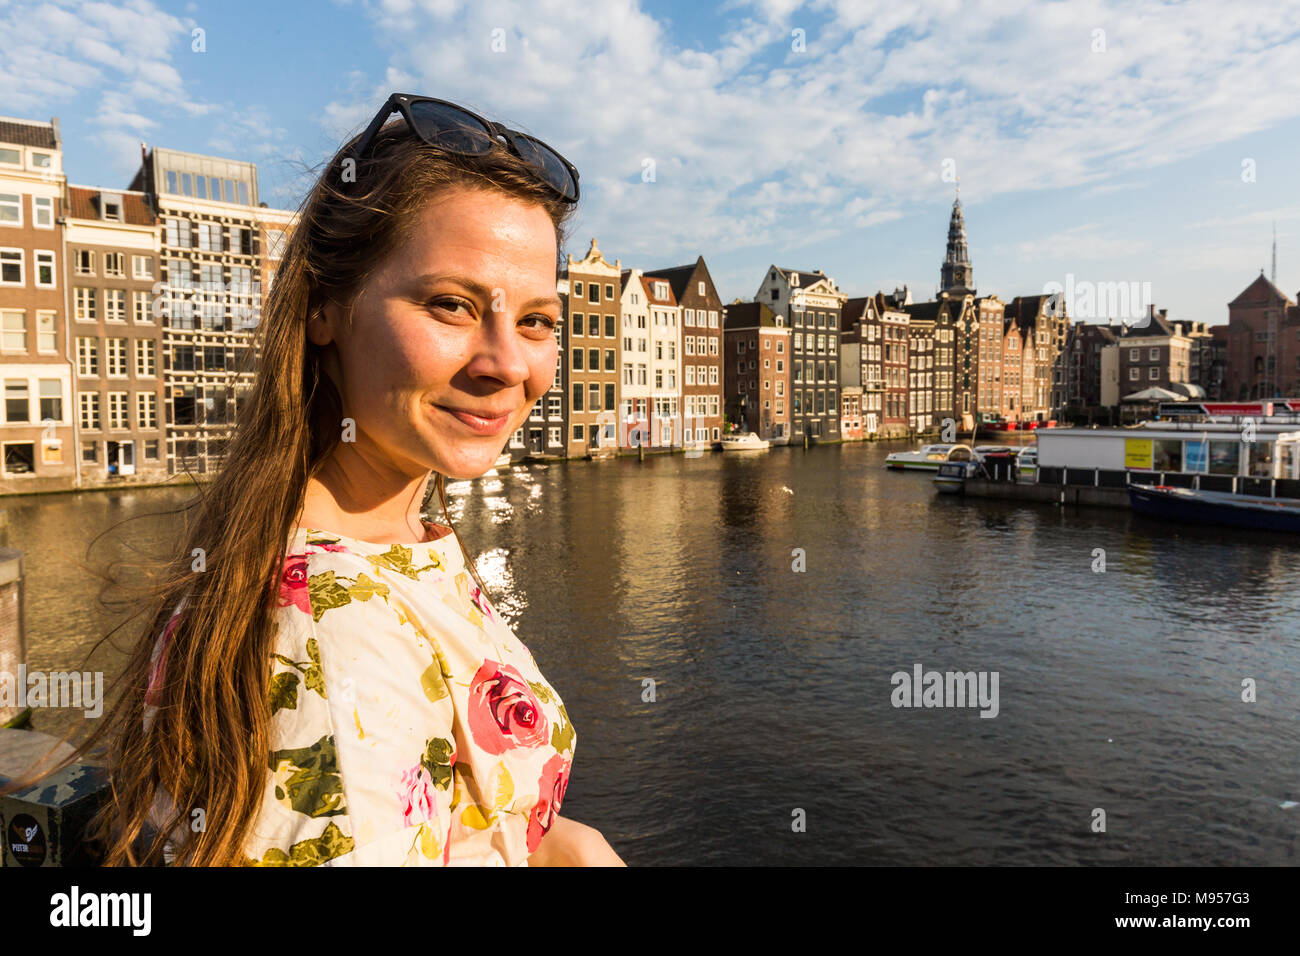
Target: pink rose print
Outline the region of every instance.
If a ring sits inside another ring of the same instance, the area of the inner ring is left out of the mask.
[[[530,854],[535,852],[542,838],[551,828],[554,818],[559,813],[566,790],[571,767],[571,759],[556,753],[544,764],[539,782],[539,800],[530,813],[527,834],[527,849]]]
[[[150,665],[149,676],[145,699],[146,705],[156,705],[157,693],[160,688],[165,675],[165,658],[168,646],[180,619],[180,613],[173,615],[166,626],[160,640],[158,657]]]
[[[486,659],[471,680],[469,695],[469,725],[475,743],[487,753],[497,756],[517,747],[536,747],[544,745],[549,739],[549,723],[538,701],[520,673],[515,667]]]
[[[279,607],[295,606],[305,613],[311,614],[310,598],[308,588],[308,560],[306,555],[294,555],[287,556],[280,584]]]
[[[338,552],[348,553],[348,549],[344,546],[340,544],[325,544],[314,546],[306,553],[319,553],[319,551]]]
[[[436,800],[432,779],[427,769],[421,763],[403,772],[398,798],[403,808],[404,823],[409,826],[425,822],[437,816]]]
[[[496,620],[486,598],[482,593],[480,588],[475,585],[470,587],[471,599],[477,609],[486,617],[490,620]]]

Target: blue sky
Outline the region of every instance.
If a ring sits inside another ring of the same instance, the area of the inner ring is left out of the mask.
[[[1007,298],[1068,281],[1150,283],[1153,301],[1176,318],[1224,323],[1227,303],[1269,263],[1272,223],[1278,224],[1278,284],[1295,299],[1300,270],[1300,2],[1222,3],[872,2],[868,0],[733,0],[717,4],[615,0],[304,2],[0,2],[0,114],[61,121],[69,179],[78,183],[125,186],[138,164],[140,143],[256,161],[268,205],[296,206],[310,173],[396,89],[455,100],[551,142],[581,169],[585,195],[568,250],[580,256],[594,235],[607,256],[647,269],[706,258],[724,300],[752,298],[768,263],[826,272],[851,296],[908,283],[919,300],[935,294],[954,186],[944,168],[959,176],[977,288]],[[194,52],[193,29],[203,29],[204,52]],[[654,182],[642,181],[646,160],[654,161]]]

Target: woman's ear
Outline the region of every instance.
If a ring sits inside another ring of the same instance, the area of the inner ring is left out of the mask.
[[[337,311],[331,303],[313,309],[309,314],[307,324],[307,334],[309,341],[318,346],[324,346],[330,344],[334,339],[335,322],[337,321]]]

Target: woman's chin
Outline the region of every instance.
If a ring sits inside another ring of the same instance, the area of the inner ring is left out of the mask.
[[[470,480],[480,477],[493,468],[497,459],[501,453],[501,449],[489,449],[489,452],[472,452],[468,451],[455,457],[454,461],[448,462],[445,469],[434,469],[442,472],[448,480]]]

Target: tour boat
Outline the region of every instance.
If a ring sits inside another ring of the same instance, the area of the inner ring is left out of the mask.
[[[1151,516],[1178,521],[1280,531],[1293,533],[1300,532],[1300,499],[1269,498],[1236,493],[1201,490],[1163,485],[1145,485],[1131,484],[1129,488],[1130,503],[1134,511]]]
[[[972,450],[967,444],[925,444],[919,451],[890,453],[886,458],[885,466],[891,469],[898,469],[936,471],[941,464],[947,462],[968,462],[974,458]]]
[[[971,477],[979,467],[979,462],[975,460],[969,461],[956,461],[940,463],[932,480],[938,492],[948,494],[962,493],[966,478]]]
[[[735,432],[723,436],[721,440],[721,447],[724,452],[766,450],[771,446],[769,440],[763,439],[751,432]]]

